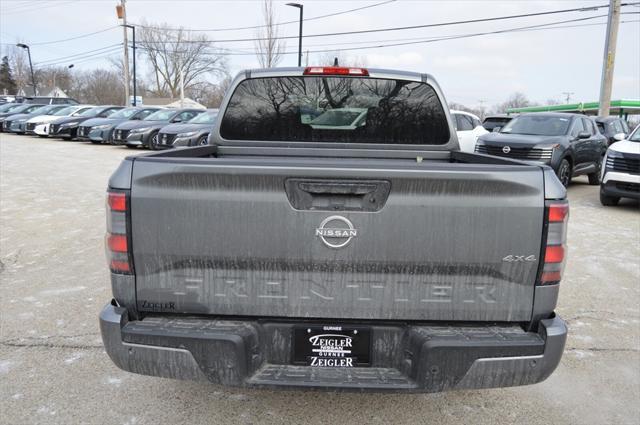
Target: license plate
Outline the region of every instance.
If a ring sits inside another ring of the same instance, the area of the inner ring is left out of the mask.
[[[361,367],[370,365],[370,349],[371,341],[369,328],[332,325],[314,326],[294,326],[294,363],[318,367]]]

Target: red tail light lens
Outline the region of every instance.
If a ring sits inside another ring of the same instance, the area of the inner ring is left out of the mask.
[[[118,252],[122,252],[126,253],[128,251],[127,236],[125,235],[115,235],[109,234],[107,237],[107,243],[109,251]]]
[[[543,272],[541,278],[541,283],[544,284],[549,284],[556,283],[560,281],[562,277],[562,273],[559,271],[546,271],[548,272]]]
[[[129,274],[133,273],[133,264],[129,241],[129,194],[125,191],[109,191],[107,197],[107,229],[106,244],[107,262],[112,273]]]
[[[122,212],[126,212],[126,194],[121,192],[108,192],[108,204],[111,211]]]
[[[544,255],[542,268],[539,281],[540,285],[558,284],[561,280],[566,258],[566,240],[567,226],[569,214],[569,206],[567,202],[556,202],[547,203],[547,212],[546,223],[547,227],[546,244],[544,248]]]
[[[564,261],[564,247],[561,245],[547,245],[545,252],[545,263],[560,263]]]
[[[548,212],[548,221],[551,223],[563,222],[568,215],[569,211],[569,204],[550,204]]]
[[[132,272],[130,265],[128,261],[123,261],[111,260],[110,263],[110,268],[112,272],[117,273],[124,274],[128,274]]]
[[[354,76],[369,76],[369,73],[367,69],[363,68],[337,67],[308,67],[304,69],[303,75],[331,75]]]

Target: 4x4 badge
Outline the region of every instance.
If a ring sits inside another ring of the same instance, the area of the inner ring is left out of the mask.
[[[536,256],[534,255],[530,255],[526,256],[522,255],[508,255],[501,260],[504,262],[535,262],[536,260]]]

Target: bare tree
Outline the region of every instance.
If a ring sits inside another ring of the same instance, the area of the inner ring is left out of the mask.
[[[11,46],[5,50],[10,59],[10,64],[16,84],[17,92],[23,92],[30,95],[32,94],[30,70],[27,55],[24,49]]]
[[[218,108],[220,105],[228,88],[230,87],[232,79],[229,75],[227,75],[217,83],[214,83],[206,81],[195,84],[187,91],[186,95],[191,98],[204,105],[211,108]]]
[[[45,68],[39,68],[35,70],[35,77],[39,90],[39,94],[44,95],[48,94],[43,92],[46,89],[52,89],[58,87],[67,93],[71,89],[72,83],[72,79],[70,69],[66,66],[50,66]]]
[[[512,108],[517,108],[526,107],[531,105],[531,103],[524,93],[519,92],[515,92],[509,96],[509,97],[502,105],[503,110],[507,111],[505,110]]]
[[[336,51],[337,52],[328,52],[321,55],[318,60],[319,60],[318,65],[329,66],[333,66],[337,60],[339,66],[366,67],[368,66],[366,57],[359,56],[345,55],[345,53]]]
[[[449,102],[449,108],[453,110],[457,110],[471,113],[477,116],[482,118],[484,114],[484,113],[483,109],[469,107],[463,104],[454,102]]]
[[[505,112],[509,109],[515,108],[519,108],[531,106],[536,106],[537,103],[532,102],[528,99],[526,95],[520,92],[514,92],[508,97],[506,101],[500,104],[495,105],[491,108],[493,113],[501,113]]]
[[[84,103],[97,104],[121,104],[124,97],[124,88],[121,80],[121,76],[115,70],[96,69],[84,72],[78,71],[73,74],[73,79],[71,87],[69,91],[69,95]]]
[[[207,75],[223,74],[226,69],[224,57],[211,50],[211,42],[205,34],[193,35],[182,28],[176,29],[171,28],[166,24],[152,25],[142,22],[139,40],[140,47],[145,53],[151,64],[155,90],[158,94],[165,93],[174,98],[179,97],[180,85],[180,70],[183,70],[185,92],[194,85],[203,81]]]
[[[278,38],[278,28],[274,11],[272,0],[263,0],[262,11],[265,24],[262,31],[256,33],[255,51],[260,65],[264,68],[271,68],[276,66],[281,60],[283,56],[284,46]]]

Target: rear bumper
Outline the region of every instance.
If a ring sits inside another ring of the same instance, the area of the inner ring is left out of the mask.
[[[533,384],[546,379],[560,363],[568,331],[563,320],[558,316],[540,321],[538,332],[526,332],[517,326],[481,325],[371,325],[371,367],[341,368],[323,368],[292,365],[292,329],[295,323],[284,321],[222,320],[191,317],[149,317],[141,321],[129,321],[127,309],[109,304],[100,313],[100,328],[107,353],[117,366],[129,372],[169,378],[209,381],[225,385],[251,387],[313,388],[331,390],[372,391],[435,392],[456,389],[475,389]]]

